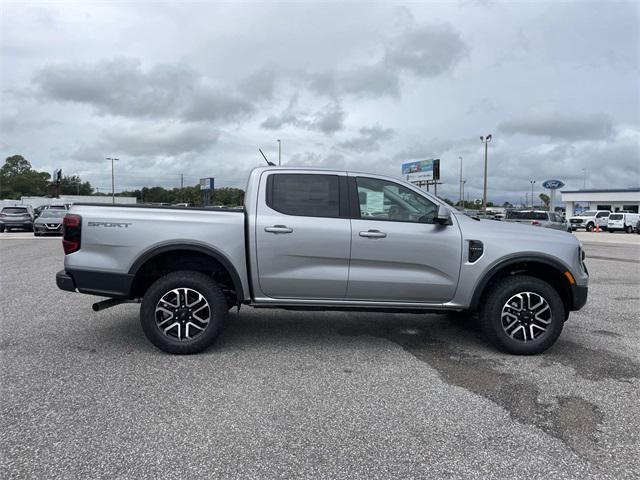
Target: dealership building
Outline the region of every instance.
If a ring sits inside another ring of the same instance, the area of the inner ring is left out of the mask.
[[[598,189],[564,190],[561,191],[561,198],[565,205],[566,213],[567,218],[579,212],[586,210],[607,210],[614,212],[624,210],[636,213],[639,213],[640,207],[640,187],[617,189]]]

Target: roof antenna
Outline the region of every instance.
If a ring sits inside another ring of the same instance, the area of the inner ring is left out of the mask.
[[[259,147],[259,151],[269,166],[276,166],[275,164],[269,161],[261,149]]]

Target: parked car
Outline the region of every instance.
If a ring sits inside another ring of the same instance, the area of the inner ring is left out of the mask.
[[[640,218],[636,224],[636,233],[639,234],[640,234]]]
[[[560,215],[554,212],[550,212],[542,210],[509,210],[506,214],[504,221],[509,222],[521,223],[536,226],[571,232],[572,231],[566,220]]]
[[[582,228],[590,232],[594,230],[597,224],[602,230],[607,230],[608,224],[608,218],[611,212],[607,210],[589,210],[570,217],[569,222],[572,230],[576,230]]]
[[[65,211],[69,209],[69,205],[63,204],[53,204],[46,206],[47,211],[48,210],[61,210]]]
[[[21,205],[17,206],[13,206],[3,207],[0,213],[0,232],[9,231],[13,229],[18,229],[32,231],[33,227],[33,211],[31,207],[26,205],[24,206]]]
[[[465,217],[434,196],[402,180],[378,175],[314,169],[262,167],[250,173],[243,209],[211,209],[133,205],[75,204],[64,218],[64,269],[55,276],[60,289],[111,298],[94,304],[94,311],[141,298],[140,318],[145,335],[155,345],[168,353],[195,353],[209,346],[219,334],[230,307],[244,305],[257,308],[328,309],[397,312],[436,312],[477,311],[486,337],[501,349],[514,354],[534,354],[546,350],[557,340],[570,313],[586,304],[588,279],[582,247],[574,235],[550,229]]]
[[[38,236],[50,234],[55,234],[62,235],[62,229],[63,219],[66,213],[66,209],[46,209],[41,214],[34,222],[34,236]]]
[[[640,215],[636,213],[617,212],[615,213],[611,213],[608,218],[608,231],[624,231],[628,233],[633,233],[635,226],[638,222]]]

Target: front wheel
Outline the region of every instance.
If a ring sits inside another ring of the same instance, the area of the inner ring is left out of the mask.
[[[511,354],[526,355],[541,353],[553,345],[562,331],[565,318],[565,308],[560,296],[552,286],[537,278],[523,275],[506,278],[493,285],[490,292],[485,299],[480,318],[483,331],[488,340],[500,349]]]
[[[227,315],[227,303],[224,294],[211,277],[199,272],[187,271],[180,271],[165,275],[151,285],[144,296],[140,313],[140,318],[143,330],[148,339],[157,347],[166,352],[176,354],[191,354],[200,352],[212,344],[219,334]]]
[[[633,229],[634,230],[632,226],[630,225],[629,224],[626,228],[626,233],[633,233]]]
[[[593,223],[589,223],[586,227],[586,231],[591,232],[594,230],[594,225]]]

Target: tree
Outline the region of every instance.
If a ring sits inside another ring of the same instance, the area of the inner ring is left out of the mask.
[[[6,158],[5,163],[0,169],[0,175],[8,179],[17,177],[18,176],[26,174],[31,171],[31,166],[30,162],[20,155],[14,155]]]
[[[90,195],[93,193],[93,189],[88,181],[83,182],[79,176],[74,175],[72,176],[63,176],[60,185],[59,193],[62,195]]]
[[[547,194],[543,193],[540,193],[539,195],[539,199],[544,203],[545,209],[549,210],[550,198]]]
[[[48,183],[51,176],[46,172],[39,172],[32,169],[30,162],[20,155],[14,155],[6,158],[5,163],[0,169],[0,197],[17,199],[22,196],[41,195],[46,195],[48,192]]]

